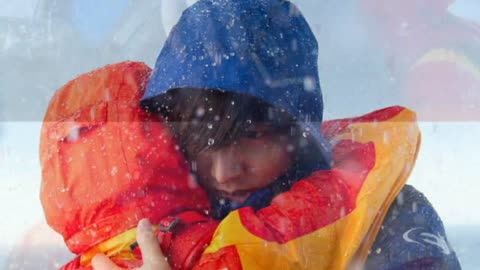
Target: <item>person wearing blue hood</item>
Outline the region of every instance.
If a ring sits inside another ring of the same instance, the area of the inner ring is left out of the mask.
[[[173,130],[196,179],[210,194],[212,206],[212,217],[221,221],[210,241],[201,254],[193,255],[195,269],[342,269],[359,266],[371,269],[461,269],[456,256],[446,238],[442,222],[425,197],[411,186],[405,185],[415,161],[420,139],[414,112],[402,107],[391,107],[355,118],[323,122],[323,101],[317,64],[318,44],[308,24],[298,9],[287,0],[200,0],[186,10],[170,34],[158,58],[142,104],[147,111],[160,114]],[[151,262],[163,257],[157,249],[141,245]],[[95,269],[111,269],[109,262],[94,260]],[[393,137],[385,143],[385,134]],[[409,124],[406,129],[400,122]]]

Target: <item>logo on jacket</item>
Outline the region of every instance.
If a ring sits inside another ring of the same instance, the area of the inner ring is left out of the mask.
[[[443,237],[440,233],[434,234],[427,232],[422,232],[423,227],[417,227],[410,229],[403,234],[403,238],[406,242],[419,244],[420,245],[425,246],[429,245],[434,246],[440,249],[445,255],[449,255],[451,252],[450,248],[444,236]]]

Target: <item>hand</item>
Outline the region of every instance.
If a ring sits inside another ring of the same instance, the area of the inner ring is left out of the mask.
[[[160,248],[157,238],[153,232],[153,228],[151,224],[148,219],[143,219],[138,223],[137,239],[141,252],[142,250],[143,263],[142,267],[134,269],[139,270],[169,270],[171,269],[167,262],[167,261]],[[92,265],[95,270],[124,270],[124,268],[119,267],[112,262],[108,257],[103,254],[99,254],[94,257],[92,261]]]

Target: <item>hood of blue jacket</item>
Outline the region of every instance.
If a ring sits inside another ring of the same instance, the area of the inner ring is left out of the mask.
[[[172,89],[187,88],[202,90],[207,89],[216,89],[249,95],[260,99],[272,105],[284,109],[296,118],[307,134],[317,142],[324,157],[329,160],[329,146],[319,131],[323,113],[323,102],[317,65],[318,47],[316,39],[302,14],[292,3],[282,0],[200,0],[184,11],[179,21],[169,35],[159,55],[142,104],[150,110],[154,110],[163,94]]]

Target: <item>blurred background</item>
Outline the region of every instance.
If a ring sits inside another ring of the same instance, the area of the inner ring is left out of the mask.
[[[445,223],[448,236],[464,269],[476,269],[480,262],[478,251],[480,247],[480,214],[476,208],[480,203],[480,185],[476,171],[480,164],[480,146],[477,142],[480,134],[480,0],[343,0],[293,0],[305,15],[319,41],[320,53],[319,62],[321,83],[325,101],[325,118],[329,119],[359,115],[390,105],[408,106],[418,111],[423,135],[423,143],[418,162],[409,182],[426,195],[437,210]],[[0,143],[0,269],[55,269],[72,258],[64,246],[61,238],[51,231],[45,223],[39,198],[41,173],[38,158],[38,150],[41,122],[49,100],[57,89],[76,76],[107,64],[126,60],[143,61],[152,67],[168,33],[185,8],[196,1],[190,0],[102,0],[0,0]]]

